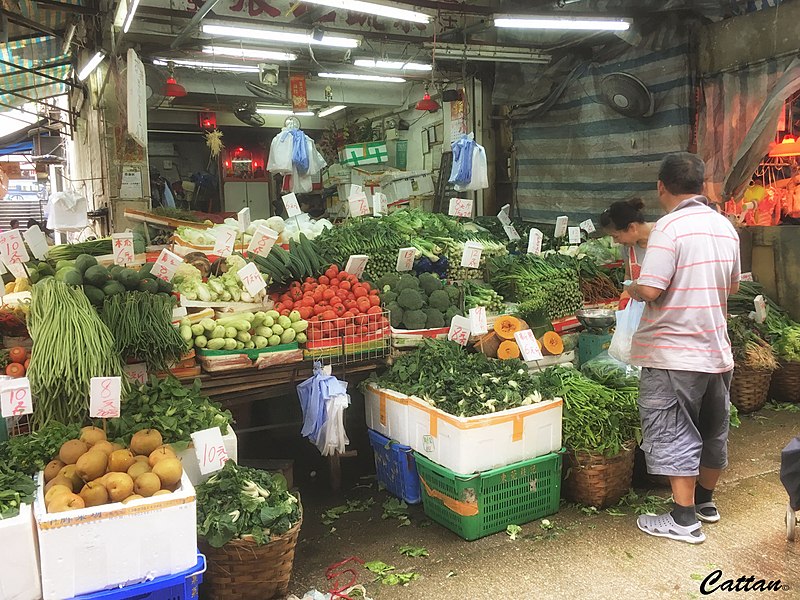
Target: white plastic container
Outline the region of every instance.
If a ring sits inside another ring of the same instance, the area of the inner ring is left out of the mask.
[[[398,171],[386,174],[381,180],[381,188],[390,203],[408,199],[412,197],[421,196],[425,196],[434,193],[434,188],[433,179],[431,173],[426,171]]]
[[[185,474],[189,479],[194,487],[209,477],[200,474],[199,463],[194,446],[191,442],[188,447],[183,451],[177,454],[182,463]],[[238,439],[233,429],[229,424],[228,433],[222,436],[224,445],[228,458],[238,463]]]
[[[3,557],[0,561],[0,600],[37,600],[42,597],[36,531],[32,506],[23,504],[20,509],[19,515],[12,518],[0,520],[0,545]]]
[[[410,446],[410,437],[408,427],[408,396],[390,390],[380,389],[372,385],[367,388],[365,395],[365,409],[367,425],[371,429],[399,443]]]
[[[196,506],[195,490],[185,472],[177,491],[171,494],[136,500],[127,504],[117,503],[65,512],[48,514],[44,504],[43,477],[41,472],[34,512],[38,534],[43,600],[58,600],[186,571],[197,563]]]

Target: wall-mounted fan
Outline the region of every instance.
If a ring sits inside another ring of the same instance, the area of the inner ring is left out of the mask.
[[[254,102],[245,102],[236,107],[233,114],[242,122],[253,127],[263,127],[265,123],[264,117],[256,112],[256,106]]]
[[[651,117],[655,111],[655,102],[652,94],[644,83],[636,77],[628,73],[617,72],[610,74],[603,78],[600,84],[600,91],[603,102],[617,112],[627,117],[638,118]]]
[[[146,98],[147,109],[152,110],[156,109],[162,105],[167,99],[164,93],[167,78],[166,74],[156,67],[150,64],[145,64]]]

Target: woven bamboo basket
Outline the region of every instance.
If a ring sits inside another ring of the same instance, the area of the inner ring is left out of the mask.
[[[203,539],[199,540],[201,549],[207,558],[207,569],[203,584],[205,595],[211,600],[270,600],[278,597],[283,598],[287,593],[292,572],[295,550],[302,521],[299,521],[294,527],[284,534],[273,538],[271,542],[260,546],[250,539],[234,539],[220,548],[210,547]]]
[[[576,451],[568,451],[565,456],[565,464],[569,469],[562,488],[567,499],[589,506],[604,508],[618,502],[630,489],[633,477],[635,444],[631,442],[625,446],[620,453],[610,459],[598,454]]]
[[[800,362],[792,362],[780,361],[781,368],[773,373],[769,394],[772,399],[781,402],[800,403]]]
[[[759,370],[737,366],[734,371],[730,389],[730,400],[743,415],[762,409],[769,397],[770,382],[774,372],[766,370]]]

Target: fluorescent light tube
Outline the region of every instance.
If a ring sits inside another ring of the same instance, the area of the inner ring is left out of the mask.
[[[123,27],[123,33],[127,33],[132,23],[134,16],[139,4],[139,0],[133,0],[128,11]]]
[[[364,59],[358,59],[354,61],[354,65],[358,67],[369,68],[374,68],[392,70],[432,71],[432,64],[427,64],[410,62]]]
[[[299,112],[295,112],[289,108],[279,108],[257,107],[256,111],[258,114],[273,115],[280,115],[307,116],[315,116],[313,112],[307,111]]]
[[[352,73],[329,73],[318,73],[318,76],[322,78],[342,79],[351,80],[356,80],[391,83],[405,83],[406,79],[399,77],[388,76],[368,75]]]
[[[462,44],[437,44],[435,51],[437,60],[461,60],[466,59],[474,61],[531,63],[545,64],[550,62],[551,57],[536,50],[492,45],[467,45],[466,49]],[[424,43],[425,48],[432,48],[432,43]]]
[[[548,16],[525,16],[499,15],[494,18],[494,27],[507,28],[536,29],[563,30],[599,31],[627,31],[632,23],[628,19],[571,17],[565,16],[552,17]]]
[[[319,117],[326,117],[342,110],[346,109],[346,105],[336,105],[338,106],[333,106],[320,110],[317,115]]]
[[[83,82],[99,65],[106,56],[104,51],[98,51],[84,66],[78,73],[78,79]]]
[[[326,32],[321,40],[315,40],[309,33],[297,33],[280,30],[261,29],[205,24],[201,26],[203,33],[220,36],[232,37],[237,39],[241,38],[258,40],[264,42],[271,42],[307,45],[307,44],[344,48],[355,48],[359,46],[360,40],[356,38],[328,35]]]
[[[224,47],[214,46],[205,46],[201,49],[203,53],[218,56],[226,56],[245,59],[262,60],[289,61],[293,61],[297,59],[297,55],[292,53],[279,52],[275,51],[268,51],[249,48]]]
[[[250,65],[222,63],[207,61],[203,61],[176,59],[158,58],[153,60],[153,64],[160,66],[167,66],[168,62],[172,62],[175,66],[190,68],[246,73],[258,73],[260,69],[256,66]]]
[[[432,19],[429,15],[422,13],[405,9],[359,0],[302,0],[307,4],[313,4],[348,10],[351,11],[408,21],[427,24]]]

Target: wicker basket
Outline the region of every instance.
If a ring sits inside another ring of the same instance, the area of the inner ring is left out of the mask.
[[[772,371],[760,370],[737,366],[734,371],[730,389],[730,400],[742,414],[748,414],[761,409],[766,404],[771,380],[773,376]]]
[[[607,458],[602,455],[584,452],[568,451],[565,457],[565,465],[569,470],[563,485],[564,495],[567,499],[589,506],[603,508],[615,504],[630,490],[633,474],[635,444],[631,442],[625,446],[621,452],[613,457]]]
[[[800,362],[790,362],[780,361],[781,368],[773,373],[769,394],[772,399],[781,402],[800,403]]]
[[[211,600],[270,600],[277,597],[283,598],[287,593],[292,572],[295,550],[302,521],[299,521],[292,529],[268,543],[260,546],[248,539],[237,539],[229,542],[220,548],[210,547],[203,539],[199,540],[201,549],[207,558],[207,570],[203,584],[204,596]]]

